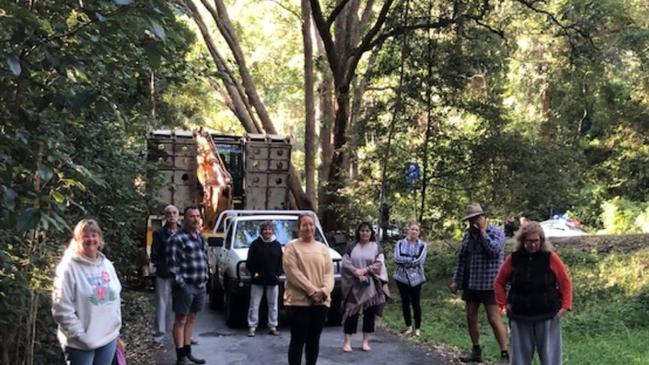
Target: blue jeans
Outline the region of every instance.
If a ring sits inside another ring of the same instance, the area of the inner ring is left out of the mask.
[[[67,365],[111,365],[112,362],[115,356],[116,351],[117,339],[114,340],[103,346],[93,350],[84,350],[68,347],[65,348],[64,352]]]

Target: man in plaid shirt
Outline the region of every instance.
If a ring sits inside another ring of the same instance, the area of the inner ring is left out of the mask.
[[[480,303],[484,304],[490,324],[501,349],[501,363],[509,363],[509,354],[507,350],[507,344],[506,331],[501,318],[494,294],[494,282],[504,257],[504,233],[498,228],[488,223],[480,204],[474,203],[467,206],[463,221],[469,220],[469,227],[463,238],[459,254],[458,261],[450,288],[454,293],[458,290],[463,290],[462,298],[466,303],[466,314],[469,332],[473,347],[470,356],[459,358],[463,362],[482,362],[482,352],[479,343],[478,310]]]
[[[200,236],[201,218],[200,211],[195,207],[189,207],[185,209],[182,229],[169,238],[167,249],[167,261],[172,283],[172,307],[176,316],[173,330],[177,356],[177,365],[187,365],[190,361],[197,364],[204,364],[205,360],[194,357],[191,353],[191,340],[196,314],[202,310],[205,295],[208,276],[208,269],[206,245],[204,239]]]

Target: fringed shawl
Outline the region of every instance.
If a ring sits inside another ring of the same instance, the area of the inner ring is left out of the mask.
[[[343,320],[350,316],[354,315],[360,311],[372,306],[378,306],[377,315],[381,316],[385,305],[389,297],[388,280],[388,274],[384,263],[385,259],[382,247],[375,242],[370,242],[362,246],[364,252],[370,251],[372,255],[366,255],[363,257],[361,250],[354,251],[355,248],[361,248],[357,242],[349,244],[346,248],[342,261],[341,284],[342,288],[344,311]],[[354,270],[368,268],[367,279],[370,281],[364,285],[359,278],[354,275]]]

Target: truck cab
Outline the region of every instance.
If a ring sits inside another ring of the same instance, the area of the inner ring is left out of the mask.
[[[297,220],[300,214],[311,213],[316,217],[316,240],[328,246],[331,254],[335,282],[331,305],[328,314],[328,323],[338,325],[342,319],[342,305],[340,283],[341,255],[329,246],[317,216],[310,211],[291,210],[287,211],[271,210],[228,210],[221,213],[217,221],[212,235],[208,239],[209,282],[208,287],[210,304],[212,308],[225,310],[226,323],[233,327],[244,325],[249,302],[250,284],[250,275],[246,268],[246,261],[250,245],[259,235],[259,230],[262,222],[269,221],[273,223],[276,240],[284,247],[291,240],[297,238]],[[283,294],[285,278],[283,273],[280,278],[280,298]],[[279,309],[283,308],[281,299]]]

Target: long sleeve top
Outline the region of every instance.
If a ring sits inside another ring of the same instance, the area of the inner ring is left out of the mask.
[[[171,230],[166,226],[162,226],[153,233],[153,239],[150,256],[151,260],[155,266],[157,276],[161,278],[169,278],[170,276],[167,261],[167,244],[169,239],[173,234]]]
[[[167,246],[167,262],[171,278],[176,285],[183,286],[186,284],[191,284],[200,287],[204,286],[207,282],[208,278],[208,271],[207,254],[205,242],[201,235],[197,233],[194,235],[183,228],[169,239]]]
[[[326,297],[323,304],[328,307],[331,301],[330,295],[334,287],[333,264],[329,249],[325,244],[318,242],[305,243],[299,240],[290,241],[286,246],[283,257],[283,265],[286,278],[284,297],[284,304],[288,306],[310,306],[318,304],[312,302],[310,295],[320,290],[323,291]]]
[[[561,308],[568,310],[572,310],[572,285],[566,266],[560,258],[555,252],[551,252],[549,257],[550,261],[550,269],[555,275],[559,292],[561,297]],[[510,280],[513,270],[511,255],[505,260],[499,271],[494,284],[494,292],[496,301],[501,309],[502,310],[507,307],[507,292],[506,287]]]
[[[413,287],[423,283],[426,280],[424,270],[424,265],[427,253],[427,244],[419,238],[415,243],[412,243],[406,239],[403,239],[398,241],[395,245],[394,253],[395,269],[394,279],[399,282]]]
[[[489,225],[484,235],[480,234],[477,238],[466,232],[464,235],[458,258],[458,263],[455,269],[453,279],[458,288],[464,290],[468,289],[473,290],[493,290],[494,281],[504,257],[504,234],[499,228]]]
[[[246,264],[247,269],[251,275],[251,283],[258,285],[279,285],[279,276],[282,274],[282,257],[283,255],[281,245],[276,239],[268,242],[264,241],[260,236],[252,242],[249,249]]]
[[[112,264],[101,252],[95,261],[67,250],[57,268],[52,295],[52,314],[55,321],[58,325],[57,337],[62,347],[69,347],[84,350],[93,350],[103,346],[115,339],[119,334],[122,322],[121,317],[120,294],[122,287]]]

